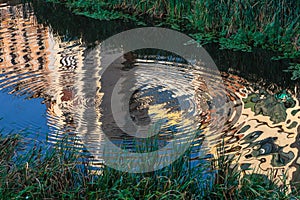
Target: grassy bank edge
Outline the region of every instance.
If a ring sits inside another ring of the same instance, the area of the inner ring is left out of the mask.
[[[47,2],[60,3],[64,5],[74,13],[101,20],[110,20],[119,19],[136,21],[140,25],[146,26],[151,25],[171,28],[177,30],[190,33],[189,35],[201,44],[205,44],[213,42],[219,43],[222,49],[230,49],[251,52],[253,48],[260,48],[280,52],[281,56],[274,57],[273,60],[289,59],[291,63],[289,68],[284,71],[293,73],[292,79],[300,78],[300,2],[275,1],[277,0],[253,1],[248,0],[236,1],[230,0],[226,2],[222,1],[217,3],[210,0],[193,1],[195,0],[184,1],[176,0],[172,1],[156,0],[154,1],[120,0],[107,1],[103,0],[91,1],[67,0],[63,1],[55,0],[47,0]]]

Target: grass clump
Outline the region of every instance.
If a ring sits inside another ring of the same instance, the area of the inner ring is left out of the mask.
[[[184,156],[174,164],[161,170],[154,172],[142,174],[132,174],[118,171],[108,167],[91,170],[91,165],[88,163],[83,164],[80,160],[84,160],[83,155],[74,148],[70,148],[66,149],[62,148],[63,144],[45,150],[41,147],[35,146],[25,155],[21,155],[17,153],[20,140],[18,137],[8,137],[6,138],[1,138],[0,159],[1,166],[0,171],[1,176],[0,183],[0,195],[1,199],[16,199],[14,198],[37,199],[47,198],[56,199],[58,198],[69,199],[162,199],[166,198],[185,199],[197,198],[204,194],[208,179],[203,179],[203,168],[199,167],[192,170],[188,162],[184,162],[187,158]]]
[[[279,188],[276,183],[271,181],[262,175],[253,174],[242,177],[242,172],[233,163],[233,159],[227,156],[220,154],[219,158],[215,160],[202,162],[196,166],[192,166],[187,152],[178,160],[169,166],[154,172],[139,174],[133,174],[119,171],[106,167],[95,170],[90,170],[90,163],[83,164],[78,162],[82,155],[75,149],[65,149],[56,147],[48,148],[46,152],[40,147],[34,146],[32,150],[25,155],[16,154],[20,142],[20,138],[12,136],[6,138],[2,137],[0,141],[0,199],[41,199],[45,198],[56,199],[158,199],[269,199],[288,199],[294,195],[290,194],[286,191],[287,185],[283,188]]]

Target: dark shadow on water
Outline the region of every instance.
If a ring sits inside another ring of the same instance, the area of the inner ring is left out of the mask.
[[[139,27],[141,27],[133,22],[128,21],[126,22],[121,20],[103,21],[93,19],[82,16],[75,15],[61,5],[46,3],[39,1],[33,1],[33,6],[39,23],[43,23],[50,26],[54,32],[61,36],[63,40],[70,40],[78,38],[82,38],[83,42],[89,45],[93,45],[123,31]],[[277,53],[260,49],[254,49],[254,51],[250,53],[230,50],[220,50],[219,45],[213,43],[203,46],[205,48],[213,59],[220,70],[221,71],[229,72],[240,76],[254,82],[262,79],[266,82],[275,83],[284,88],[293,88],[297,81],[291,81],[291,73],[283,72],[283,70],[287,69],[289,65],[289,60],[279,61],[274,61],[270,58],[280,55]]]
[[[268,83],[275,83],[279,86],[286,88],[293,88],[298,82],[291,80],[292,75],[288,72],[282,71],[287,69],[289,65],[289,60],[282,60],[276,61],[271,59],[279,55],[278,53],[261,49],[256,49],[252,52],[247,52],[228,50],[223,50],[219,49],[219,45],[215,44],[209,44],[204,46],[218,67],[220,71],[223,71],[237,75],[246,79],[251,82],[256,82],[262,80]]]
[[[39,1],[33,1],[32,5],[33,5],[38,22],[45,24],[49,26],[53,29],[53,32],[63,37],[65,41],[80,38],[87,44],[93,44],[97,41],[102,41],[113,35],[117,34],[123,31],[129,30],[133,28],[138,27],[132,22],[125,22],[120,20],[106,21],[102,21],[82,16],[76,15],[72,13],[66,8],[61,5],[57,4],[47,3]]]

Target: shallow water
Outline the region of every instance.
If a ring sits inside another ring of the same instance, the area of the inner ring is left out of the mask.
[[[299,180],[300,163],[299,159],[300,115],[299,95],[297,81],[291,81],[290,74],[281,71],[286,68],[285,62],[273,62],[269,60],[275,54],[257,49],[253,54],[219,50],[216,44],[205,46],[221,71],[222,79],[226,89],[226,106],[227,110],[222,119],[224,126],[219,128],[217,119],[213,118],[214,111],[208,102],[219,94],[209,91],[202,77],[214,78],[214,74],[209,73],[198,65],[191,66],[182,58],[169,52],[147,49],[128,53],[116,60],[109,69],[101,74],[102,41],[115,34],[136,27],[134,23],[118,21],[99,21],[73,15],[62,8],[35,2],[35,4],[1,3],[0,36],[0,126],[3,134],[20,133],[26,136],[26,140],[30,145],[34,140],[53,144],[69,135],[79,139],[78,148],[89,146],[95,164],[102,162],[100,145],[103,140],[103,132],[117,146],[130,152],[150,152],[165,147],[175,137],[190,132],[196,133],[191,160],[195,160],[205,154],[215,154],[218,148],[225,141],[225,149],[228,154],[241,155],[242,168],[258,167],[262,174],[274,169],[279,178],[284,170],[288,170],[289,180]],[[157,132],[157,137],[135,139],[132,135],[126,134],[126,128],[119,125],[123,123],[119,113],[127,106],[127,119],[139,126],[156,125],[149,127],[153,134]],[[114,95],[123,100],[124,105],[109,106]],[[111,152],[111,157],[118,157],[117,152]],[[184,104],[180,104],[179,99],[184,99]]]

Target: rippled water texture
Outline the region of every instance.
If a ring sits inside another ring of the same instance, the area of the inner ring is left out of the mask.
[[[67,136],[78,138],[78,148],[84,148],[88,143],[97,144],[95,148],[89,148],[93,155],[94,163],[101,163],[101,149],[98,148],[103,138],[100,133],[104,133],[117,146],[130,152],[145,152],[154,151],[167,145],[175,136],[191,130],[195,135],[191,160],[195,160],[204,154],[216,154],[217,149],[224,143],[226,153],[240,156],[240,164],[243,169],[258,167],[261,173],[266,173],[272,169],[276,171],[276,176],[281,177],[284,170],[288,170],[288,179],[299,180],[300,160],[299,156],[300,140],[300,108],[297,87],[294,83],[287,86],[281,85],[262,75],[275,73],[266,69],[263,73],[253,76],[241,73],[242,69],[230,68],[221,72],[222,80],[226,90],[226,99],[222,129],[217,125],[211,100],[219,95],[216,91],[209,91],[203,77],[214,77],[213,73],[207,71],[199,65],[191,66],[182,58],[169,52],[148,49],[127,53],[115,61],[107,71],[100,76],[102,55],[101,44],[102,39],[99,35],[87,36],[96,32],[91,29],[74,37],[65,27],[64,35],[55,22],[41,23],[36,19],[45,17],[35,13],[32,4],[10,4],[2,3],[0,7],[1,14],[0,25],[0,127],[6,135],[12,132],[25,134],[29,143],[34,140],[46,141],[53,144]],[[118,120],[118,112],[127,105],[128,120],[139,126],[151,125],[150,138],[138,138],[128,135]],[[123,105],[118,105],[109,110],[111,97],[116,94],[121,100],[128,93],[132,94]],[[180,98],[185,100],[184,107],[178,102]],[[216,63],[223,66],[227,64],[221,62]],[[214,58],[218,57],[218,53],[213,54]],[[103,28],[103,35],[108,33]],[[80,30],[81,23],[77,22]],[[111,156],[116,156],[113,151]],[[115,32],[118,28],[112,28]]]

